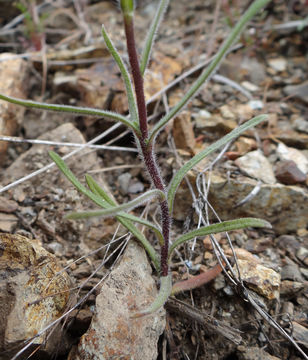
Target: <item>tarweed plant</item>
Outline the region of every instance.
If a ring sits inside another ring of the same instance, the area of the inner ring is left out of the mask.
[[[134,135],[141,158],[152,184],[152,189],[146,192],[130,202],[120,205],[89,175],[85,175],[87,187],[80,183],[59,155],[54,152],[50,152],[50,156],[61,171],[76,188],[98,206],[98,210],[71,213],[66,218],[73,219],[81,219],[95,216],[108,217],[115,217],[124,227],[128,229],[143,246],[147,252],[160,278],[160,289],[156,299],[148,308],[131,315],[137,317],[151,313],[159,309],[166,301],[172,292],[177,292],[172,287],[172,278],[169,267],[172,255],[176,247],[195,238],[211,234],[250,227],[270,227],[269,223],[262,219],[244,218],[212,224],[191,231],[175,239],[170,238],[171,222],[175,196],[178,187],[188,172],[207,156],[247,130],[266,120],[267,115],[259,115],[241,125],[193,157],[176,172],[169,184],[165,184],[158,165],[155,159],[155,140],[162,129],[187,105],[214,73],[224,57],[244,29],[246,24],[271,0],[257,0],[252,3],[229,34],[212,61],[196,80],[180,101],[153,126],[149,128],[144,91],[144,76],[149,60],[154,39],[168,4],[168,0],[160,0],[158,7],[145,41],[142,54],[139,58],[135,41],[134,28],[134,0],[120,0],[119,4],[122,12],[127,45],[130,72],[113,44],[103,25],[102,34],[107,47],[118,66],[124,81],[129,107],[129,114],[125,116],[117,113],[99,109],[42,103],[10,97],[0,94],[0,99],[22,106],[50,111],[57,111],[89,116],[103,117],[105,119],[119,122],[129,128]],[[158,202],[161,214],[160,226],[140,217],[133,215],[128,211],[154,199]],[[153,246],[144,234],[139,229],[135,224],[141,224],[154,232],[160,247],[160,253],[157,253]],[[178,289],[188,288],[177,284]],[[191,289],[197,286],[191,282]]]

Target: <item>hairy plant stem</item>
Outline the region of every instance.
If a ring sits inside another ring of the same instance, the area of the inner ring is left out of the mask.
[[[152,180],[154,187],[166,193],[165,187],[158,167],[155,161],[153,142],[147,143],[148,137],[148,130],[147,115],[144,91],[143,77],[141,73],[135,40],[133,17],[129,15],[124,15],[125,33],[126,37],[128,54],[133,78],[137,103],[140,130],[141,134],[137,138],[139,142],[146,168]],[[168,252],[170,231],[171,219],[167,199],[160,201],[162,224],[162,231],[164,240],[164,244],[161,248],[161,276],[168,276]]]
[[[129,60],[133,77],[136,96],[140,127],[142,138],[147,141],[148,136],[147,115],[145,99],[144,94],[144,89],[143,78],[140,69],[137,51],[135,41],[134,29],[133,16],[124,16],[125,33],[126,37]]]

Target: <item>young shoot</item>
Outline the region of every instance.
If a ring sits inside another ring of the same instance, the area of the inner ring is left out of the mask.
[[[119,122],[128,128],[133,134],[136,140],[139,153],[152,184],[152,189],[146,192],[128,203],[119,205],[106,191],[97,184],[91,176],[86,175],[87,187],[81,184],[59,156],[55,152],[50,152],[50,156],[60,170],[75,187],[79,191],[98,206],[98,210],[70,214],[66,218],[75,219],[81,219],[96,216],[113,216],[125,227],[130,231],[146,250],[160,278],[160,289],[157,297],[149,307],[131,316],[138,317],[157,311],[164,304],[172,292],[172,278],[169,267],[170,260],[173,252],[177,246],[197,237],[215,233],[250,227],[270,227],[269,223],[264,220],[251,218],[238,219],[214,224],[191,231],[175,239],[170,238],[172,213],[176,191],[181,182],[188,172],[201,162],[204,158],[247,130],[266,120],[267,115],[260,115],[246,122],[196,155],[177,171],[167,186],[155,159],[155,140],[158,134],[187,104],[198,92],[203,85],[210,79],[225,56],[250,20],[268,4],[270,0],[255,0],[246,11],[232,30],[212,61],[209,65],[194,82],[183,98],[150,129],[149,125],[144,90],[144,76],[149,60],[155,37],[164,14],[168,5],[168,0],[160,0],[150,28],[145,40],[145,44],[141,56],[137,52],[134,29],[134,0],[120,0],[119,4],[122,12],[129,64],[129,71],[121,56],[113,44],[104,26],[102,28],[102,36],[110,53],[117,65],[124,81],[129,107],[129,114],[125,116],[105,110],[43,103],[15,98],[0,94],[0,99],[22,106],[44,110],[74,113],[87,116],[98,116],[108,120]],[[149,201],[156,201],[160,208],[161,218],[159,227],[150,221],[128,213],[133,209]],[[141,224],[151,230],[156,236],[160,249],[158,254],[154,247],[142,232],[137,228],[136,224]],[[187,289],[186,285],[182,287],[178,283],[176,289]],[[191,282],[190,288],[196,287],[196,283]]]

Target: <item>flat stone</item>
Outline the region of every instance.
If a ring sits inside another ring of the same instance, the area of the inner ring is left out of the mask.
[[[284,234],[296,231],[307,226],[308,210],[308,193],[307,189],[296,186],[288,186],[280,184],[261,184],[257,193],[241,206],[236,206],[255,189],[258,181],[239,175],[235,178],[223,176],[217,171],[213,171],[211,175],[211,183],[208,199],[222,219],[229,220],[241,217],[261,217],[271,223],[277,234]],[[181,185],[177,190],[173,215],[176,220],[185,221],[187,214],[187,209],[191,208],[192,204],[192,199],[189,188],[183,181]],[[192,184],[195,184],[196,178],[196,172],[190,172],[189,177]],[[217,220],[213,216],[212,220]]]
[[[130,242],[119,265],[110,275],[103,284],[100,293],[96,299],[96,310],[90,327],[86,334],[83,335],[78,346],[77,353],[73,359],[78,360],[110,360],[114,359],[157,360],[157,343],[160,335],[163,331],[165,326],[165,313],[164,309],[145,317],[137,318],[131,318],[136,311],[144,310],[154,299],[157,293],[157,289],[154,281],[151,275],[151,269],[146,256],[144,249],[134,242]]]
[[[9,233],[13,232],[18,223],[18,219],[15,215],[11,214],[4,213],[0,213],[0,231]]]
[[[268,184],[274,184],[276,181],[275,176],[273,172],[272,166],[266,157],[262,153],[261,151],[257,150],[256,151],[252,151],[241,157],[235,160],[235,164],[245,173]]]

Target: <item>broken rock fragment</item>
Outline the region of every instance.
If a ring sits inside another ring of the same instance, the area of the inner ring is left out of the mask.
[[[235,164],[245,173],[268,184],[273,184],[276,182],[274,174],[271,165],[265,156],[258,150],[252,151],[241,157],[235,160]]]
[[[26,88],[28,73],[28,64],[23,58],[14,59],[10,59],[11,56],[16,54],[4,53],[0,55],[0,93],[9,96],[20,98],[26,98],[27,94]],[[17,130],[19,125],[21,124],[25,108],[0,100],[0,134],[3,135],[13,136]],[[3,159],[7,148],[7,142],[0,141],[0,159]]]
[[[159,336],[163,332],[165,325],[164,310],[162,309],[150,315],[139,318],[132,318],[133,314],[148,307],[154,299],[157,292],[156,286],[151,274],[151,269],[146,257],[145,251],[135,242],[131,242],[128,246],[119,266],[114,270],[103,284],[100,293],[97,297],[96,302],[96,311],[89,329],[82,337],[79,344],[77,352],[73,358],[76,360],[110,360],[114,359],[157,360],[157,344]]]
[[[238,259],[238,265],[240,270],[241,276],[244,282],[249,288],[253,290],[257,293],[270,300],[276,299],[277,300],[279,299],[280,275],[275,271],[260,264],[257,264],[247,260]]]
[[[38,244],[36,240],[30,240],[23,236],[0,233],[0,353],[3,360],[10,359],[20,349],[24,346],[24,341],[30,339],[63,314],[69,303],[71,282],[67,273],[62,271],[55,257]],[[52,354],[55,350],[54,345],[60,341],[65,344],[64,336],[61,331],[51,331],[48,337],[46,332],[42,335],[35,338],[31,351],[42,345],[39,351],[46,354]]]
[[[296,163],[292,160],[285,160],[287,161],[282,161],[277,163],[276,166],[275,175],[278,181],[286,185],[294,185],[298,183],[304,183],[306,180],[306,175],[297,167]]]

